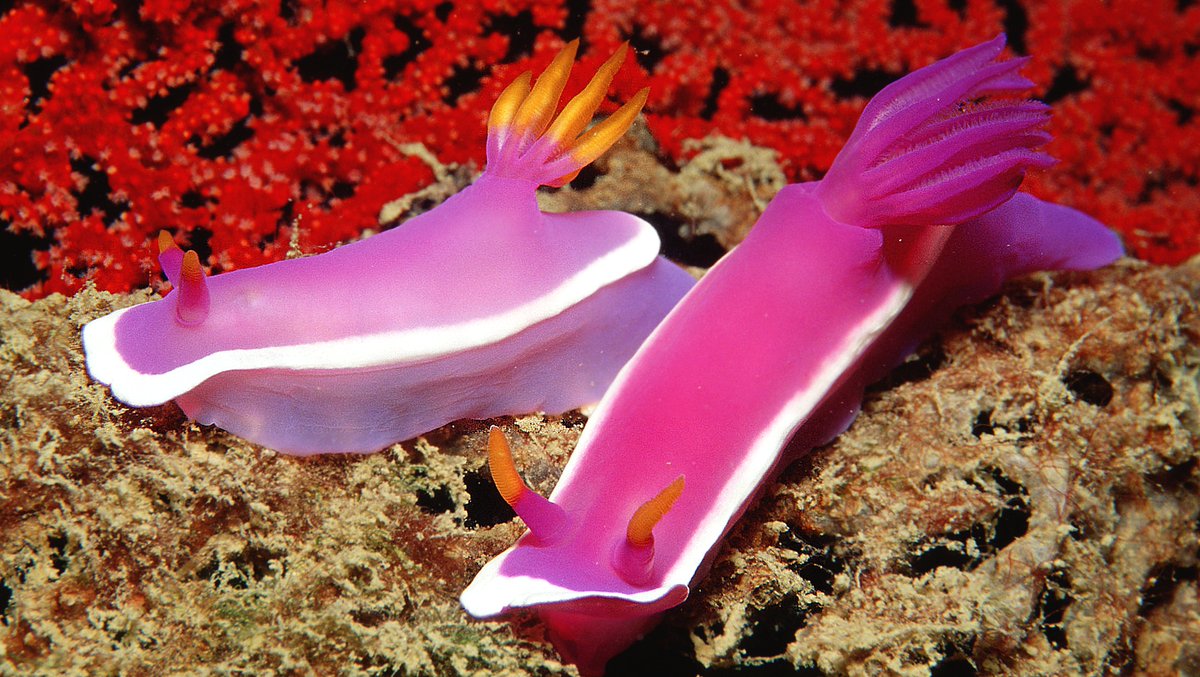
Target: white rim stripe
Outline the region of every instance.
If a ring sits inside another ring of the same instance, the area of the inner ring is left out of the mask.
[[[88,323],[82,332],[90,373],[98,381],[112,386],[116,398],[133,406],[149,406],[164,403],[220,372],[255,369],[339,370],[392,365],[429,360],[499,342],[535,324],[555,316],[608,285],[650,265],[658,255],[659,241],[654,230],[645,224],[628,242],[600,257],[550,292],[502,313],[446,326],[421,327],[303,344],[219,351],[161,374],[145,374],[132,368],[116,349],[116,324],[129,307]]]

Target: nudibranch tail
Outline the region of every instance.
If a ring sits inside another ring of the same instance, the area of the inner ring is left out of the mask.
[[[161,230],[158,237],[158,260],[165,274],[172,286],[178,286],[184,254],[183,250],[176,245],[172,237],[166,230]]]
[[[685,483],[684,476],[680,475],[656,495],[641,505],[632,515],[626,529],[626,537],[617,547],[614,553],[613,565],[618,574],[627,582],[633,585],[643,585],[649,580],[653,569],[654,549],[654,541],[653,530],[672,507],[683,492]]]
[[[198,254],[193,250],[189,250],[183,255],[177,289],[176,319],[182,326],[192,326],[200,324],[207,318],[210,305],[210,297],[205,274],[199,262]]]
[[[1013,197],[1027,169],[1050,166],[1054,160],[1036,149],[1050,139],[1044,128],[1049,118],[1048,106],[1021,97],[1034,84],[1018,73],[1026,58],[995,62],[1005,45],[1002,36],[914,72],[885,87],[867,106],[849,141],[815,191],[827,213],[842,222],[865,227],[948,224],[959,223],[984,213]]]
[[[556,118],[554,114],[570,73],[578,47],[577,39],[565,46],[530,89],[530,73],[522,74],[502,92],[493,107],[488,121],[487,169],[499,175],[531,179],[542,185],[561,186],[570,181],[580,169],[599,157],[628,130],[645,103],[649,90],[642,90],[613,114],[590,130],[584,131],[602,102],[609,87],[624,61],[628,46],[624,45],[601,66],[586,87],[567,103]]]
[[[492,426],[489,431],[489,443],[488,447],[489,469],[496,487],[504,500],[513,509],[526,525],[536,540],[543,543],[548,542],[559,532],[566,521],[566,516],[561,508],[535,492],[526,485],[517,471],[507,439],[499,427]]]

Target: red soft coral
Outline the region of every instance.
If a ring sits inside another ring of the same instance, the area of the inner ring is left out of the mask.
[[[423,141],[443,162],[479,162],[482,154],[486,105],[505,83],[487,76],[487,65],[503,60],[510,40],[487,29],[496,18],[528,11],[537,30],[559,26],[566,14],[546,11],[536,1],[508,2],[501,7],[472,4],[448,12],[448,4],[404,1],[264,3],[234,0],[220,5],[164,1],[127,5],[81,1],[62,5],[24,3],[7,11],[0,24],[0,60],[7,86],[1,89],[0,146],[8,160],[0,193],[0,215],[14,231],[49,237],[49,248],[33,258],[46,277],[26,292],[31,296],[78,289],[89,278],[102,289],[123,290],[146,284],[150,272],[141,249],[162,227],[179,232],[182,240],[201,247],[207,265],[218,270],[259,264],[284,257],[294,227],[302,228],[301,245],[314,251],[354,237],[375,225],[380,207],[389,199],[418,189],[433,179],[429,167],[399,151],[397,141]],[[526,62],[547,57],[560,41],[546,34]],[[45,96],[36,101],[25,77],[45,85]],[[462,87],[460,80],[478,74],[478,86]]]
[[[1035,55],[1027,71],[1054,106],[1052,151],[1062,163],[1029,178],[1030,191],[1089,212],[1119,230],[1137,256],[1160,262],[1176,262],[1200,251],[1197,183],[1200,179],[1200,92],[1188,80],[1200,66],[1200,9],[1162,0],[1076,3],[921,0],[818,0],[806,3],[594,0],[586,17],[562,0],[495,0],[461,3],[403,0],[188,3],[182,0],[151,0],[138,4],[78,1],[65,3],[19,1],[0,18],[0,152],[0,216],[23,245],[33,241],[42,278],[26,294],[76,290],[89,278],[102,289],[129,290],[151,279],[147,251],[157,230],[168,227],[202,250],[207,265],[219,271],[283,258],[296,227],[303,250],[318,251],[373,227],[382,203],[430,183],[430,168],[399,150],[402,143],[421,142],[443,163],[481,165],[487,108],[503,86],[523,70],[542,67],[567,37],[583,33],[586,53],[571,85],[626,39],[638,50],[616,81],[616,99],[626,99],[644,85],[653,88],[646,117],[667,158],[686,161],[685,141],[718,133],[774,148],[791,180],[817,179],[828,168],[869,96],[893,78],[1007,29],[1013,50]]]

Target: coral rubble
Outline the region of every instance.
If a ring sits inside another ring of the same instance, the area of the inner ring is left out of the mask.
[[[166,225],[206,252],[206,265],[222,271],[322,249],[415,211],[461,187],[481,161],[485,112],[502,85],[524,69],[543,66],[565,37],[585,36],[584,74],[627,38],[639,52],[618,77],[617,98],[651,85],[646,126],[568,188],[541,197],[551,209],[620,208],[656,220],[677,260],[703,268],[736,242],[782,183],[820,176],[870,93],[906,71],[1007,28],[1014,51],[1036,55],[1028,70],[1054,107],[1057,167],[1029,178],[1030,189],[1114,224],[1143,259],[1177,263],[1200,249],[1196,67],[1200,6],[1190,3],[817,1],[784,14],[762,3],[590,3],[589,13],[562,1],[451,2],[80,2],[9,2],[0,13],[0,218],[3,248],[34,246],[37,270],[23,298],[0,290],[0,672],[21,674],[196,671],[317,674],[566,674],[533,621],[470,622],[456,597],[478,568],[520,533],[488,480],[483,456],[485,423],[461,422],[371,456],[296,461],[187,422],[175,407],[127,410],[86,377],[77,338],[80,325],[119,306],[147,300],[152,273],[151,236]],[[790,467],[735,528],[698,593],[612,666],[686,675],[798,666],[801,674],[1200,673],[1200,314],[1200,258],[1173,268],[1129,261],[1095,273],[1039,275],[1011,284],[999,298],[970,309],[873,391],[850,431]],[[529,482],[550,491],[585,419],[574,415],[501,420]]]
[[[1188,673],[1198,670],[1200,532],[1200,258],[1173,269],[1129,261],[1092,273],[1038,275],[1010,284],[999,298],[961,312],[956,322],[868,394],[863,413],[847,433],[791,466],[735,528],[696,595],[612,665],[616,674],[729,674],[732,669],[799,666],[803,674],[927,674],[954,668],[988,674]],[[70,298],[55,294],[34,302],[0,291],[0,672],[19,674],[194,671],[317,674],[568,674],[530,618],[473,622],[458,608],[457,595],[481,565],[521,532],[487,478],[484,422],[461,422],[370,456],[293,460],[188,422],[172,405],[146,410],[124,409],[86,375],[78,338],[81,324],[114,308],[150,298],[86,290]],[[532,487],[551,490],[585,419],[573,415],[500,420]],[[739,203],[748,184],[715,157],[754,157],[736,146],[711,148],[704,180],[720,192],[712,204]],[[582,207],[608,190],[600,178],[588,191],[566,190],[550,197]],[[646,160],[632,143],[608,161],[613,168]],[[694,196],[668,180],[658,199],[686,201]],[[749,177],[772,174],[748,158]]]

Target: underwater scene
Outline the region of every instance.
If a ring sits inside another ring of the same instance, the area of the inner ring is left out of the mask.
[[[1009,0],[614,1],[610,0],[10,1],[0,7],[0,675],[466,675],[1200,675],[1200,87],[1200,3]]]

